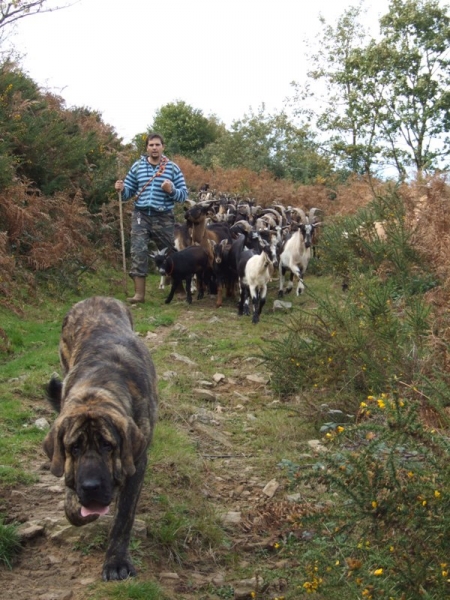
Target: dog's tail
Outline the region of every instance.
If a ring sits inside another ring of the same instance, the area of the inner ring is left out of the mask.
[[[47,399],[55,411],[59,413],[61,409],[62,393],[63,384],[57,376],[53,375],[50,381],[46,387],[46,393]]]

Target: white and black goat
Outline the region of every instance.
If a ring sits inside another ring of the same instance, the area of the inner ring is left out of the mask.
[[[196,275],[197,279],[198,289],[197,300],[203,299],[206,285],[210,283],[211,269],[208,254],[202,246],[190,246],[180,251],[168,255],[167,248],[151,254],[161,275],[171,277],[171,289],[169,294],[165,301],[166,304],[170,303],[174,296],[176,289],[185,282],[186,298],[188,304],[192,304],[192,296],[191,285],[193,276]]]
[[[300,295],[304,290],[303,276],[306,271],[311,255],[312,238],[314,230],[321,223],[311,223],[317,209],[313,208],[309,210],[309,217],[307,217],[303,210],[297,208],[296,211],[301,218],[301,222],[293,226],[293,231],[284,244],[279,261],[279,289],[278,296],[283,297],[284,293],[288,293],[292,290],[294,277],[298,277],[298,282],[296,291],[296,295]],[[287,271],[290,271],[290,279],[286,288],[284,290],[285,275]]]
[[[267,290],[267,286],[272,277],[274,268],[270,256],[270,247],[265,243],[262,250],[259,254],[255,254],[252,250],[244,250],[241,256],[238,264],[238,268],[240,295],[238,310],[238,315],[250,315],[250,309],[249,305],[251,299],[253,311],[252,322],[255,324],[259,322],[260,316],[264,305],[266,301]]]

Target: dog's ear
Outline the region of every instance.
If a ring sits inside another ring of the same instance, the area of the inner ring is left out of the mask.
[[[64,473],[65,457],[65,453],[63,441],[64,429],[64,423],[58,423],[58,418],[44,440],[43,445],[44,450],[51,462],[50,470],[53,475],[60,478]]]
[[[135,463],[146,449],[147,445],[147,442],[143,434],[133,421],[129,420],[125,431],[122,432],[121,457],[122,467],[126,476],[133,476],[136,470]]]

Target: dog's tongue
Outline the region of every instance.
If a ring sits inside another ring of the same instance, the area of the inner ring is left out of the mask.
[[[82,517],[86,517],[92,515],[106,515],[109,511],[109,506],[105,506],[98,504],[94,503],[87,507],[83,506],[81,506],[81,515]]]

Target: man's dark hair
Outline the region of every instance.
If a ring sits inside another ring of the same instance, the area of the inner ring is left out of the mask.
[[[150,133],[147,137],[145,142],[145,146],[146,148],[150,140],[157,138],[160,140],[162,145],[164,146],[165,144],[164,139],[161,134],[157,133]]]

